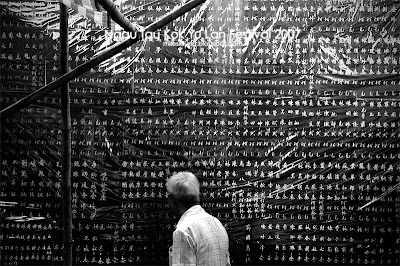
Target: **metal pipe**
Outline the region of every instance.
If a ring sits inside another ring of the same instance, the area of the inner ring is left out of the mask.
[[[133,32],[137,31],[137,28],[120,12],[115,4],[110,0],[96,0],[96,2],[100,4],[107,12],[110,15],[111,19],[121,26],[124,30]]]
[[[65,82],[61,87],[60,92],[61,104],[62,150],[62,176],[61,185],[62,193],[63,241],[64,246],[63,253],[63,265],[70,266],[72,265],[72,243],[73,239],[72,234],[72,208],[71,204],[72,200],[71,193],[71,122],[70,105],[69,82]],[[60,75],[63,75],[68,72],[69,43],[68,40],[68,7],[60,3],[60,55],[59,59],[60,69]]]

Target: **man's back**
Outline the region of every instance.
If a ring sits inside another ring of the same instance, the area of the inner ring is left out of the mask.
[[[227,233],[224,227],[219,220],[204,211],[204,209],[199,205],[195,205],[186,211],[179,220],[177,227],[173,234],[173,243],[171,257],[172,261],[171,265],[199,265],[204,266],[208,265],[213,266],[223,266],[230,265],[229,254],[229,241]]]

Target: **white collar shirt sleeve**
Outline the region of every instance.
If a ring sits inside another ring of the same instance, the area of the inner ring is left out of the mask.
[[[196,261],[195,244],[192,237],[188,234],[179,230],[175,230],[173,234],[173,245],[170,251],[170,266],[196,266]]]
[[[205,212],[201,206],[197,205],[191,208],[183,215],[179,221],[176,229],[173,234],[173,245],[170,250],[170,266],[225,266],[230,265],[229,250],[229,240],[225,229],[218,219]]]

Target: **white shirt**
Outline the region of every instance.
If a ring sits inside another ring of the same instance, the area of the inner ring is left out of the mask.
[[[228,235],[224,227],[218,219],[209,214],[199,205],[195,205],[188,209],[181,217],[173,234],[173,245],[170,249],[169,264],[171,266],[230,266],[229,247],[229,242]]]

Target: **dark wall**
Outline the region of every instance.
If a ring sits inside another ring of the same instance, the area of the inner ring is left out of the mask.
[[[169,211],[165,195],[165,180],[175,172],[189,169],[197,175],[202,185],[202,206],[224,223],[230,236],[232,261],[234,265],[299,264],[321,265],[336,264],[398,265],[400,256],[399,195],[399,125],[399,2],[391,1],[209,1],[151,36],[156,38],[140,42],[71,82],[72,142],[73,253],[75,265],[111,264],[116,265],[168,264],[168,250],[176,221]],[[1,122],[1,204],[0,261],[2,265],[62,264],[61,161],[60,93],[56,91]],[[42,1],[1,2],[1,109],[57,78],[59,62],[58,3]],[[70,11],[70,67],[74,68],[118,41],[118,35]],[[123,1],[119,8],[132,21],[144,26],[165,14],[181,1]],[[225,45],[222,38],[241,33],[244,37]],[[179,33],[182,39],[172,43],[166,41]]]

